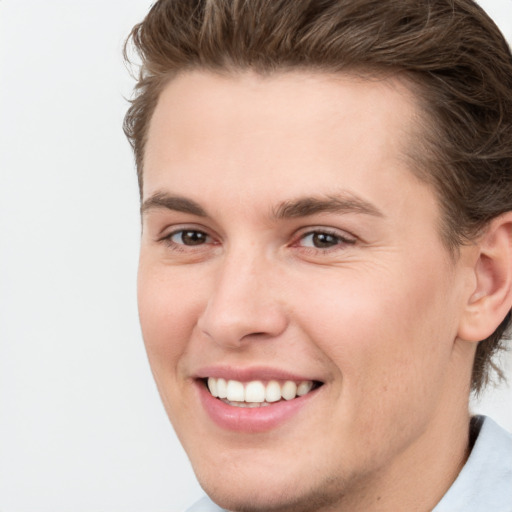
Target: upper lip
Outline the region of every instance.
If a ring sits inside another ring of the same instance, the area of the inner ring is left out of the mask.
[[[320,379],[306,375],[301,375],[287,370],[264,366],[242,367],[238,367],[223,365],[213,365],[200,368],[195,374],[195,378],[200,379],[204,379],[210,377],[219,378],[223,378],[227,380],[234,380],[242,382],[247,382],[257,380],[279,380],[300,382],[303,381],[321,381]]]

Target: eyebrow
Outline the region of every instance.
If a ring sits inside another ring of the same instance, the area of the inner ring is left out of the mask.
[[[156,209],[167,209],[184,213],[186,213],[202,217],[206,217],[207,213],[199,204],[192,200],[181,196],[172,195],[162,192],[157,192],[144,201],[140,209],[142,215],[149,210]]]
[[[273,219],[287,219],[305,217],[320,213],[358,213],[365,214],[377,217],[384,217],[381,211],[372,204],[352,194],[345,194],[340,196],[312,197],[303,197],[288,201],[283,202],[271,211]],[[196,202],[182,196],[168,194],[164,192],[157,192],[144,201],[141,207],[141,214],[153,209],[166,209],[194,215],[201,217],[207,217],[208,215],[204,209]]]
[[[294,200],[281,203],[277,208],[273,210],[273,216],[278,219],[304,217],[320,213],[358,213],[365,214],[377,217],[384,217],[383,213],[374,205],[352,194],[346,194],[338,196],[316,197],[305,197]]]

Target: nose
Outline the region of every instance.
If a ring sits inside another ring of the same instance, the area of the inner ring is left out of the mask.
[[[206,306],[198,320],[198,328],[217,344],[229,348],[240,348],[250,340],[264,340],[276,337],[286,330],[288,322],[285,305],[280,299],[280,286],[279,273],[274,264],[264,258],[248,257],[246,253],[229,255],[219,264]]]

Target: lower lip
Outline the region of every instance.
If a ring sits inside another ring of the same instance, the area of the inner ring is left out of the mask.
[[[241,432],[252,433],[265,432],[276,428],[289,420],[299,412],[317,393],[319,389],[314,390],[305,395],[288,401],[284,400],[270,404],[272,405],[251,408],[232,406],[219,399],[212,396],[202,381],[198,381],[198,386],[199,394],[202,405],[212,420],[219,426],[224,429]]]

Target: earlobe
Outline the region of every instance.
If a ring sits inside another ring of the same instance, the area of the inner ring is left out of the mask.
[[[476,286],[470,295],[460,322],[458,336],[465,341],[479,342],[492,334],[512,308],[512,212],[508,212],[490,222],[489,226],[477,241],[479,253],[473,268],[476,282]]]

